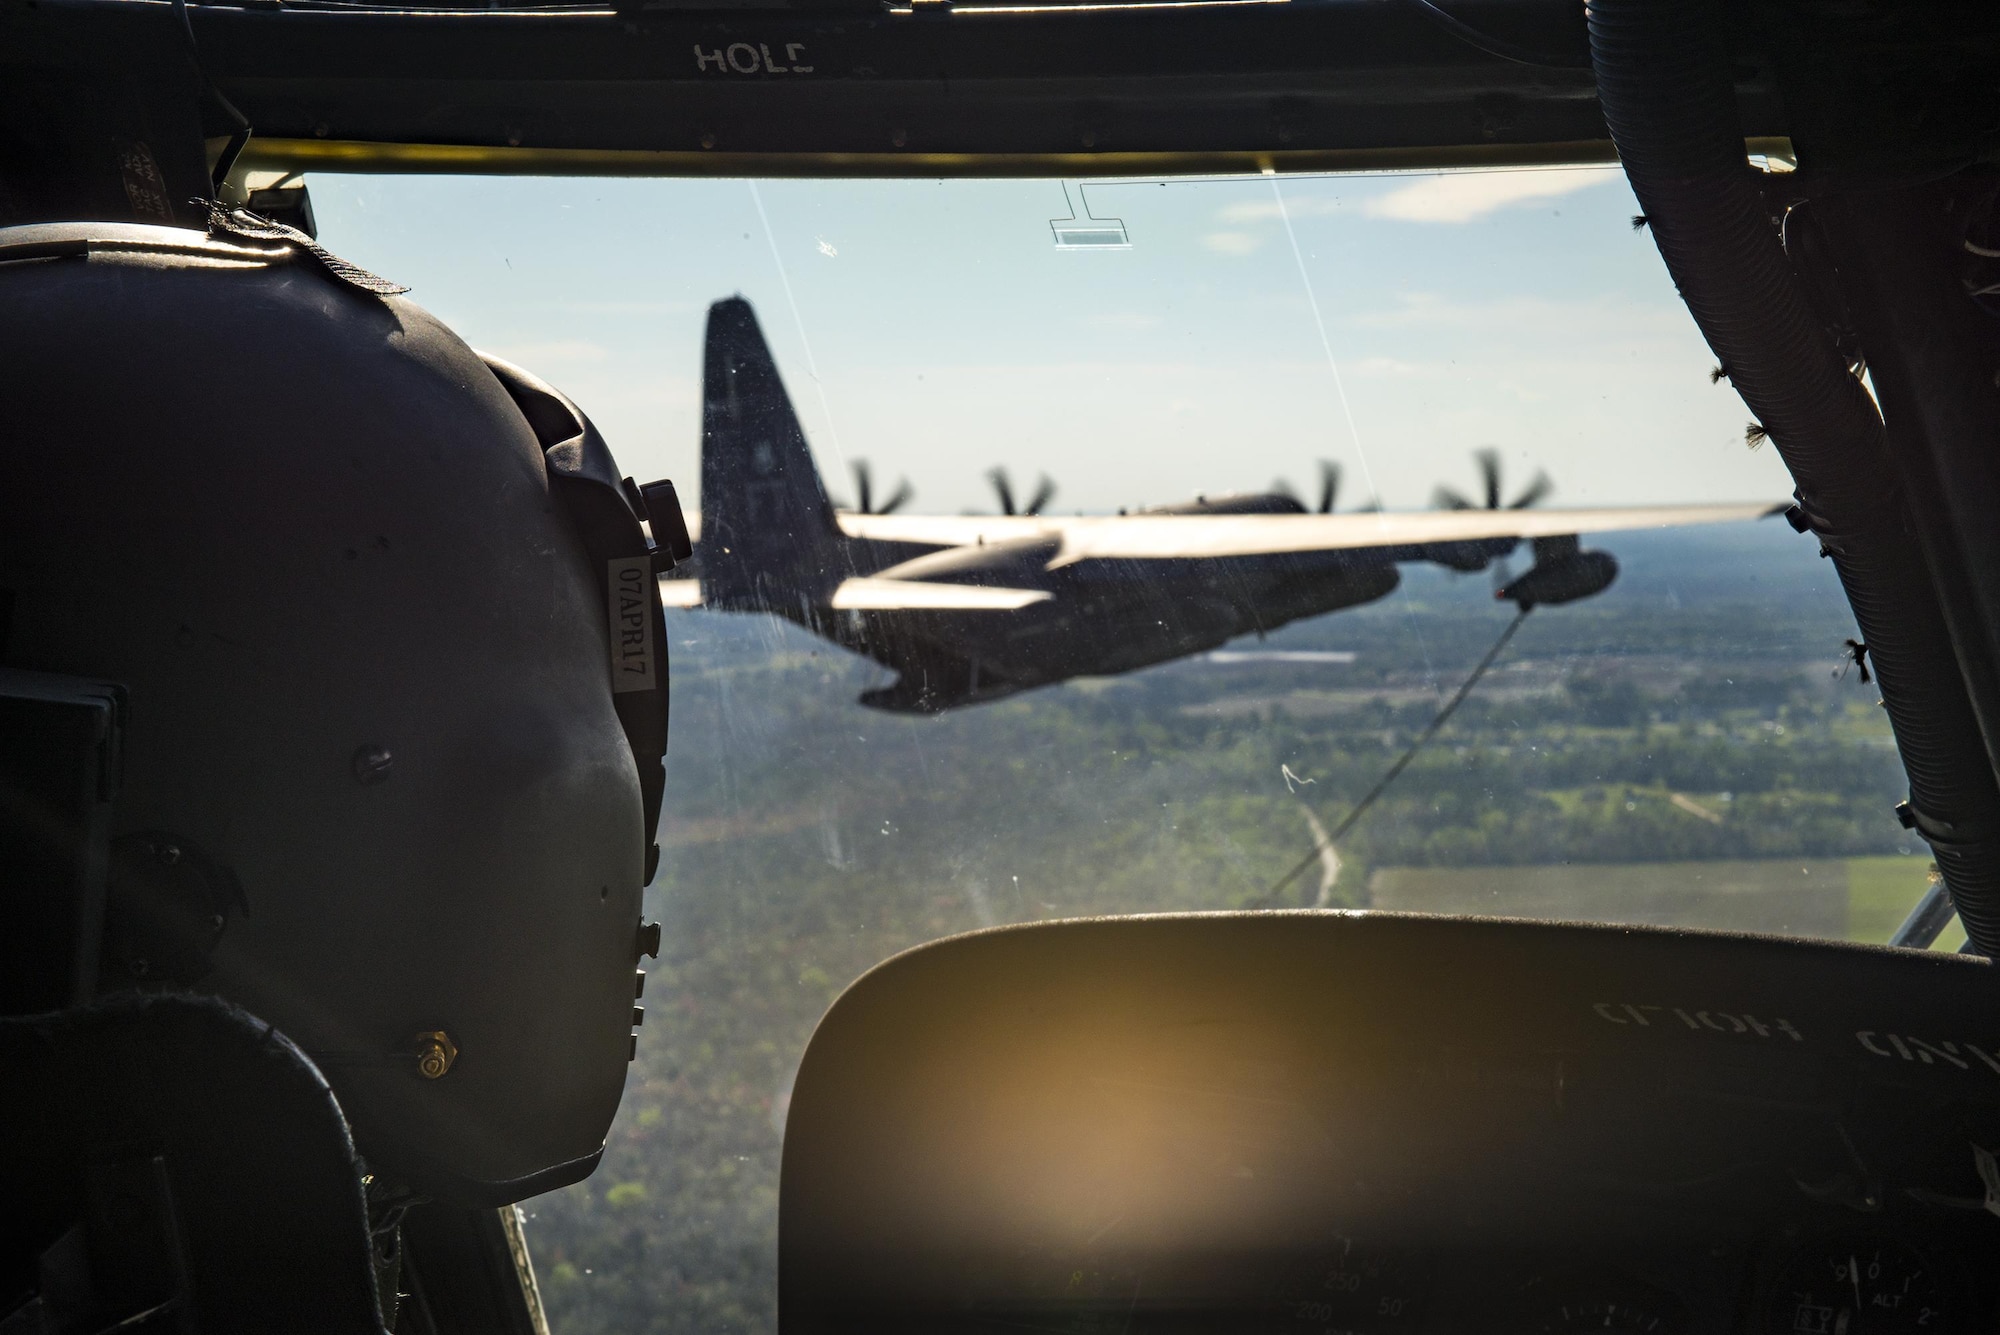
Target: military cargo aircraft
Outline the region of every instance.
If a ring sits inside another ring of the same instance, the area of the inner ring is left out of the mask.
[[[9,891],[0,945],[0,1328],[11,1331],[545,1332],[518,1202],[590,1171],[637,1046],[636,966],[663,934],[637,921],[666,732],[664,644],[630,691],[606,670],[604,606],[662,562],[594,429],[548,385],[473,356],[386,282],[318,247],[300,173],[345,170],[549,175],[1131,176],[1619,162],[1673,288],[1799,489],[1790,517],[1838,571],[1910,784],[1900,821],[1930,845],[1937,876],[1888,950],[1717,933],[1347,913],[1232,913],[1035,923],[918,949],[869,972],[826,1013],[789,1094],[776,1224],[736,1247],[710,1207],[721,1193],[766,1200],[740,1154],[661,1176],[699,1222],[660,1249],[622,1213],[597,1252],[664,1281],[659,1301],[559,1260],[551,1288],[615,1327],[707,1328],[691,1297],[726,1269],[732,1323],[789,1332],[979,1329],[1882,1335],[1993,1330],[1999,1309],[2000,1025],[1990,959],[2000,954],[2000,394],[2000,8],[1918,0],[1513,0],[876,3],[375,4],[350,0],[0,0],[0,401],[0,886]],[[677,601],[787,615],[903,671],[881,703],[933,708],[1146,661],[1381,594],[1406,560],[1474,569],[1526,539],[1537,566],[1499,591],[1525,605],[1588,595],[1615,571],[1581,534],[1731,515],[1686,510],[1309,515],[1265,496],[1117,517],[842,514],[830,505],[747,308],[710,348],[706,549]],[[755,990],[819,999],[801,944],[824,917],[849,958],[869,924],[811,903],[741,970],[702,954],[743,921],[689,910],[699,873],[674,878],[668,1014],[736,1014]],[[756,1104],[719,1099],[683,1056],[712,1035],[680,1028],[633,1089],[698,1088],[745,1150]],[[463,204],[408,226],[460,251],[491,217]],[[578,213],[559,242],[600,247],[651,234]],[[1956,912],[1973,958],[1920,953]],[[570,1204],[617,1211],[628,1182]]]
[[[858,509],[838,509],[830,500],[752,307],[735,296],[715,303],[708,313],[704,360],[702,503],[693,574],[661,582],[666,605],[776,614],[899,672],[896,681],[861,695],[863,705],[900,712],[938,712],[1081,676],[1122,673],[1215,648],[1231,639],[1379,599],[1398,587],[1401,563],[1430,562],[1463,572],[1483,571],[1528,541],[1535,557],[1531,570],[1498,583],[1496,595],[1524,606],[1568,602],[1600,592],[1617,576],[1613,556],[1579,547],[1580,534],[1756,519],[1784,508],[1765,503],[1556,510],[1532,509],[1550,487],[1542,476],[1504,505],[1497,456],[1482,452],[1483,506],[1440,487],[1435,511],[1333,513],[1338,472],[1324,472],[1317,513],[1286,491],[1216,496],[1110,516],[1054,516],[1040,513],[1054,492],[1047,480],[1019,507],[1003,471],[991,474],[1004,513],[993,516],[904,515],[907,485],[873,508],[869,474],[857,467]]]

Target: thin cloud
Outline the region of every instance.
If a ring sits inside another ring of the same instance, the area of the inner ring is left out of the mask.
[[[1207,234],[1202,240],[1203,246],[1218,253],[1236,256],[1248,256],[1262,245],[1263,238],[1253,234],[1239,231],[1225,231]]]
[[[1282,213],[1276,200],[1243,200],[1228,205],[1217,212],[1221,221],[1237,225],[1278,220],[1284,215],[1295,219],[1318,216],[1332,216],[1343,212],[1343,202],[1338,198],[1303,196],[1286,199]]]
[[[553,309],[576,315],[648,315],[686,313],[700,309],[695,302],[681,300],[579,300],[564,299],[522,303],[538,308]]]
[[[1163,323],[1160,316],[1138,312],[1099,312],[1084,317],[1085,325],[1094,329],[1117,332],[1138,332],[1158,327]]]
[[[1355,363],[1352,368],[1354,374],[1367,377],[1405,377],[1417,374],[1422,368],[1412,363],[1388,356],[1368,356]]]
[[[1599,168],[1564,168],[1446,174],[1417,181],[1364,202],[1362,211],[1370,217],[1425,223],[1465,224],[1502,209],[1561,197],[1620,178],[1615,170]]]
[[[1436,293],[1400,293],[1393,308],[1353,313],[1345,319],[1349,325],[1362,329],[1489,332],[1515,343],[1538,339],[1573,348],[1582,340],[1601,337],[1629,350],[1640,338],[1682,337],[1692,328],[1685,311],[1660,303],[1647,303],[1612,297],[1573,299],[1517,297],[1485,302],[1459,302]]]
[[[554,362],[569,363],[606,361],[610,352],[600,344],[580,339],[564,339],[540,342],[500,345],[499,352],[506,360],[525,366]]]

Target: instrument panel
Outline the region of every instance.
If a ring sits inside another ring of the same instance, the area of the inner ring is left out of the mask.
[[[2000,1329],[1994,1286],[1983,1279],[2000,1247],[2000,1226],[1988,1223],[1961,1231],[1922,1229],[1920,1242],[1890,1227],[1843,1224],[1791,1233],[1767,1240],[1732,1239],[1685,1247],[1593,1255],[1583,1248],[1560,1255],[1493,1248],[1447,1255],[1335,1236],[1295,1257],[1234,1260],[1197,1299],[1188,1292],[1188,1277],[1106,1256],[1046,1257],[1022,1267],[1014,1282],[949,1314],[930,1310],[921,1324],[956,1329],[1251,1331],[1267,1335],[1423,1335],[1428,1332],[1548,1335],[1606,1331],[1661,1335],[1930,1335]]]
[[[780,1325],[789,1332],[839,1329],[1252,1332],[1268,1335],[1543,1335],[1604,1331],[1683,1335],[1968,1335],[2000,1326],[2000,991],[1985,960],[1731,935],[1348,913],[1165,916],[1002,929],[927,946],[880,966],[838,1002],[807,1050],[788,1121],[780,1210]]]
[[[1922,1335],[1994,1329],[1993,1295],[1970,1282],[1968,1266],[1981,1261],[1950,1240],[1931,1238],[1921,1247],[1893,1230],[1851,1226],[1745,1245],[1718,1244],[1687,1252],[1652,1253],[1600,1260],[1490,1254],[1476,1257],[1438,1258],[1379,1252],[1345,1237],[1276,1288],[1261,1328],[1270,1335],[1410,1335],[1430,1331],[1490,1331],[1540,1335],[1609,1331],[1664,1335],[1753,1332],[1757,1335]]]

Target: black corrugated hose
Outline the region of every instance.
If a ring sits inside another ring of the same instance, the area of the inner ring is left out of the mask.
[[[1731,78],[1730,15],[1722,0],[1588,0],[1587,18],[1600,102],[1625,170],[1669,270],[1711,349],[1794,476],[1800,509],[1835,566],[1873,660],[1910,785],[1911,820],[1928,841],[1974,947],[1990,957],[2000,953],[2000,792],[1957,664],[1943,613],[1889,457],[1879,412],[1807,302],[1746,158]]]

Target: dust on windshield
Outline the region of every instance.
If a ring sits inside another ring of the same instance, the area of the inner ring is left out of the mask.
[[[647,903],[666,931],[624,1104],[596,1176],[527,1206],[535,1264],[558,1333],[773,1329],[777,1166],[792,1074],[816,1020],[848,982],[893,952],[952,932],[1080,914],[1325,906],[1665,923],[1884,942],[1925,887],[1928,858],[1890,813],[1905,785],[1875,689],[1846,648],[1855,631],[1829,565],[1780,519],[1585,535],[1619,564],[1604,592],[1532,612],[1433,738],[1349,829],[1353,808],[1432,726],[1517,613],[1496,596],[1542,557],[1445,550],[1446,564],[1285,555],[1224,579],[1199,562],[1126,556],[1049,570],[1057,550],[969,557],[996,570],[973,581],[949,545],[883,542],[884,518],[1109,516],[1177,503],[1271,514],[1783,501],[1791,485],[1773,451],[1747,445],[1742,411],[1677,298],[1617,170],[1583,168],[1448,175],[1145,181],[609,181],[316,177],[310,182],[323,242],[401,283],[474,345],[544,376],[588,412],[633,477],[671,477],[707,532],[749,545],[703,558],[668,618],[673,714],[661,866]],[[829,497],[847,583],[753,535],[759,470],[791,440],[787,405],[806,464],[780,470],[793,502]],[[707,447],[735,450],[734,500],[703,495],[705,375],[730,377],[751,403]],[[910,610],[911,584],[956,605]]]

